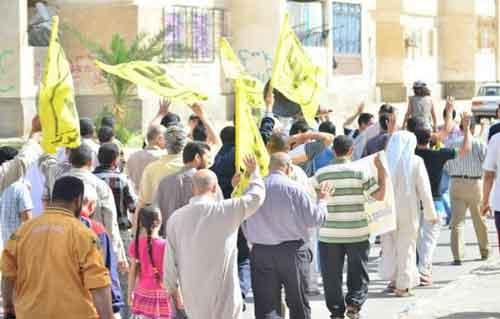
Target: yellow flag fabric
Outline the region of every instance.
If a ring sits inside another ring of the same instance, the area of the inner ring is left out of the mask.
[[[244,172],[244,168],[243,159],[248,155],[254,155],[260,170],[261,175],[265,177],[268,173],[269,156],[259,130],[253,118],[251,109],[259,99],[258,96],[262,96],[262,90],[255,87],[256,82],[243,78],[234,80],[235,90],[235,159],[237,172]],[[250,179],[243,173],[240,182],[234,190],[232,196],[241,196],[244,192],[248,185]]]
[[[310,125],[314,125],[314,121],[319,105],[319,98],[320,88],[319,81],[322,71],[318,66],[314,65],[302,46],[302,44],[289,24],[287,15],[284,21],[281,29],[277,48],[275,54],[271,82],[272,87],[278,90],[289,99],[300,105],[305,119]]]
[[[221,38],[220,43],[220,59],[223,71],[227,78],[234,80],[241,79],[245,80],[247,91],[255,92],[255,94],[248,95],[252,100],[247,102],[251,108],[265,108],[265,103],[263,95],[264,90],[264,86],[261,81],[247,73],[231,47],[225,38]]]
[[[149,90],[156,94],[169,99],[175,102],[190,104],[209,99],[206,95],[195,91],[178,82],[169,75],[161,65],[153,62],[143,61],[136,61],[115,65],[108,65],[96,60],[96,65],[102,70],[106,72],[122,78]]]
[[[220,60],[225,76],[230,79],[234,80],[242,77],[247,76],[247,74],[244,68],[236,55],[228,42],[225,38],[221,38],[220,43]]]
[[[259,108],[265,105],[263,94],[264,87],[259,80],[249,75],[242,65],[229,44],[226,39],[222,38],[220,42],[220,59],[226,77],[233,80],[235,92],[235,155],[236,171],[243,173],[240,182],[234,190],[232,196],[237,197],[242,195],[247,187],[249,182],[249,178],[245,173],[245,168],[242,160],[248,155],[255,156],[261,174],[264,176],[268,174],[269,156],[267,150],[251,111],[254,108]]]
[[[79,119],[75,104],[74,89],[70,67],[58,37],[58,28],[59,20],[57,16],[52,17],[52,25],[51,34],[43,79],[40,85],[39,98],[39,115],[42,128],[42,139],[41,144],[45,152],[51,154],[55,154],[58,147],[63,147],[74,148],[80,146],[80,136]]]

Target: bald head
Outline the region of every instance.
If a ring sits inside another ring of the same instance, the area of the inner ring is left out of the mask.
[[[208,194],[215,194],[217,189],[218,179],[214,172],[208,169],[202,169],[197,171],[193,177],[193,192],[195,196],[203,195]]]
[[[275,132],[270,136],[269,141],[267,147],[270,154],[276,153],[279,152],[287,152],[291,149],[290,148],[287,142],[287,137],[282,133]]]
[[[279,152],[272,154],[270,159],[269,168],[270,171],[280,171],[286,174],[288,174],[290,169],[291,164],[291,160],[290,156],[286,153],[282,152]]]
[[[155,146],[160,148],[161,149],[165,149],[166,145],[165,135],[166,131],[166,128],[162,125],[153,125],[148,128],[147,136],[146,134],[146,136],[148,145],[151,147],[151,146]]]

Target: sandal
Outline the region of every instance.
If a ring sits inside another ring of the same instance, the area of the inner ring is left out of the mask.
[[[409,289],[395,289],[395,296],[398,297],[404,298],[405,297],[410,297],[414,296],[413,292]]]
[[[388,294],[389,294],[393,293],[396,289],[395,283],[394,282],[390,282],[386,288],[381,292]]]
[[[423,287],[428,287],[432,286],[433,282],[432,277],[427,275],[421,275],[420,278],[420,283],[419,285]]]

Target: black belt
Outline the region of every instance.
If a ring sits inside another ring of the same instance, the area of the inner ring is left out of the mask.
[[[469,179],[473,180],[477,180],[482,178],[482,176],[474,176],[458,175],[454,175],[450,177],[452,178]]]

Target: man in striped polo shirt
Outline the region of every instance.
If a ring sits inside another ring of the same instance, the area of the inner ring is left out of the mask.
[[[335,188],[334,195],[328,199],[328,212],[325,224],[320,229],[319,247],[321,268],[325,290],[326,304],[334,319],[344,318],[345,314],[350,319],[359,318],[360,310],[367,298],[369,278],[367,265],[370,245],[368,240],[369,234],[367,214],[365,210],[366,203],[372,198],[380,201],[384,200],[386,185],[386,175],[385,170],[378,155],[375,160],[377,171],[378,181],[373,178],[368,178],[366,172],[353,169],[349,163],[353,152],[353,140],[347,136],[339,136],[335,139],[333,147],[336,159],[336,163],[320,169],[313,178],[313,184],[318,185],[324,182],[329,182]],[[345,298],[342,290],[344,261],[346,254],[348,262],[347,294]]]

